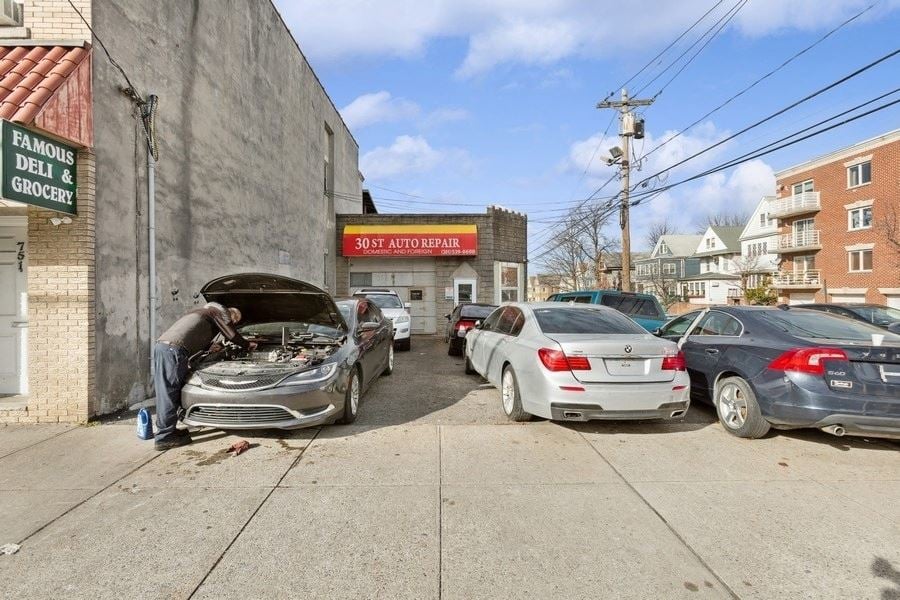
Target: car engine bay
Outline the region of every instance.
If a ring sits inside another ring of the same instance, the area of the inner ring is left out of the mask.
[[[246,350],[230,342],[223,342],[220,350],[213,352],[206,352],[191,361],[197,363],[196,368],[207,371],[212,370],[219,372],[250,374],[261,371],[290,371],[301,370],[321,364],[338,350],[343,342],[343,338],[339,339],[311,334],[291,334],[285,327],[279,344],[270,336],[248,336],[247,341],[257,345],[251,350]]]

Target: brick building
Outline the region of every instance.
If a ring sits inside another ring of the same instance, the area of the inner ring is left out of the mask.
[[[337,233],[339,253],[336,284],[337,295],[348,295],[363,287],[386,287],[397,291],[410,306],[412,333],[432,334],[442,331],[443,319],[460,302],[500,303],[507,301],[525,301],[527,258],[527,220],[524,215],[496,207],[489,207],[484,214],[367,214],[337,215]]]
[[[776,173],[777,196],[769,200],[769,215],[778,219],[779,235],[776,251],[781,258],[780,270],[774,276],[773,283],[782,301],[794,304],[818,302],[878,303],[900,308],[900,129],[830,153]]]
[[[335,214],[363,212],[357,144],[271,2],[145,2],[141,0],[73,0],[26,0],[21,24],[0,27],[0,119],[2,123],[2,197],[0,201],[0,422],[79,422],[135,404],[151,395],[150,354],[153,339],[177,317],[204,301],[196,295],[204,283],[218,276],[241,271],[276,272],[333,288],[335,272]],[[152,129],[158,149],[157,161],[148,160],[147,130],[140,116],[152,95],[158,99]],[[97,49],[88,22],[130,80]]]

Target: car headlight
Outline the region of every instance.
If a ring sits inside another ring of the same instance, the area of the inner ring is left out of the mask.
[[[393,320],[396,324],[407,323],[410,321],[410,317],[407,315],[403,315],[395,318]]]
[[[186,383],[186,385],[198,386],[202,386],[202,381],[200,377],[198,372],[194,372],[191,376]]]
[[[335,362],[309,369],[290,376],[282,381],[280,385],[303,385],[326,380],[334,374],[339,364]]]

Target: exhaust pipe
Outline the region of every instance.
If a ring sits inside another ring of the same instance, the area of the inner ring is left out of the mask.
[[[836,424],[837,425],[831,425],[821,428],[821,430],[827,433],[840,437],[844,436],[846,432],[844,427]]]
[[[564,418],[569,419],[580,419],[582,418],[582,414],[581,412],[571,411],[565,411],[563,414]]]
[[[684,416],[685,412],[684,410],[676,410],[671,413],[670,418],[676,418]]]

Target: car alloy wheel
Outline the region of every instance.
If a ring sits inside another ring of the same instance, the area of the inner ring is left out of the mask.
[[[744,398],[743,392],[738,386],[733,383],[728,382],[723,384],[719,392],[719,410],[722,422],[731,429],[740,429],[746,421],[748,408],[746,398]]]
[[[351,376],[350,387],[350,407],[352,415],[356,415],[358,411],[360,396],[360,387],[359,376],[355,370]]]
[[[501,389],[503,407],[506,414],[510,415],[513,411],[515,403],[515,398],[516,392],[514,378],[511,369],[507,369],[503,375]]]

